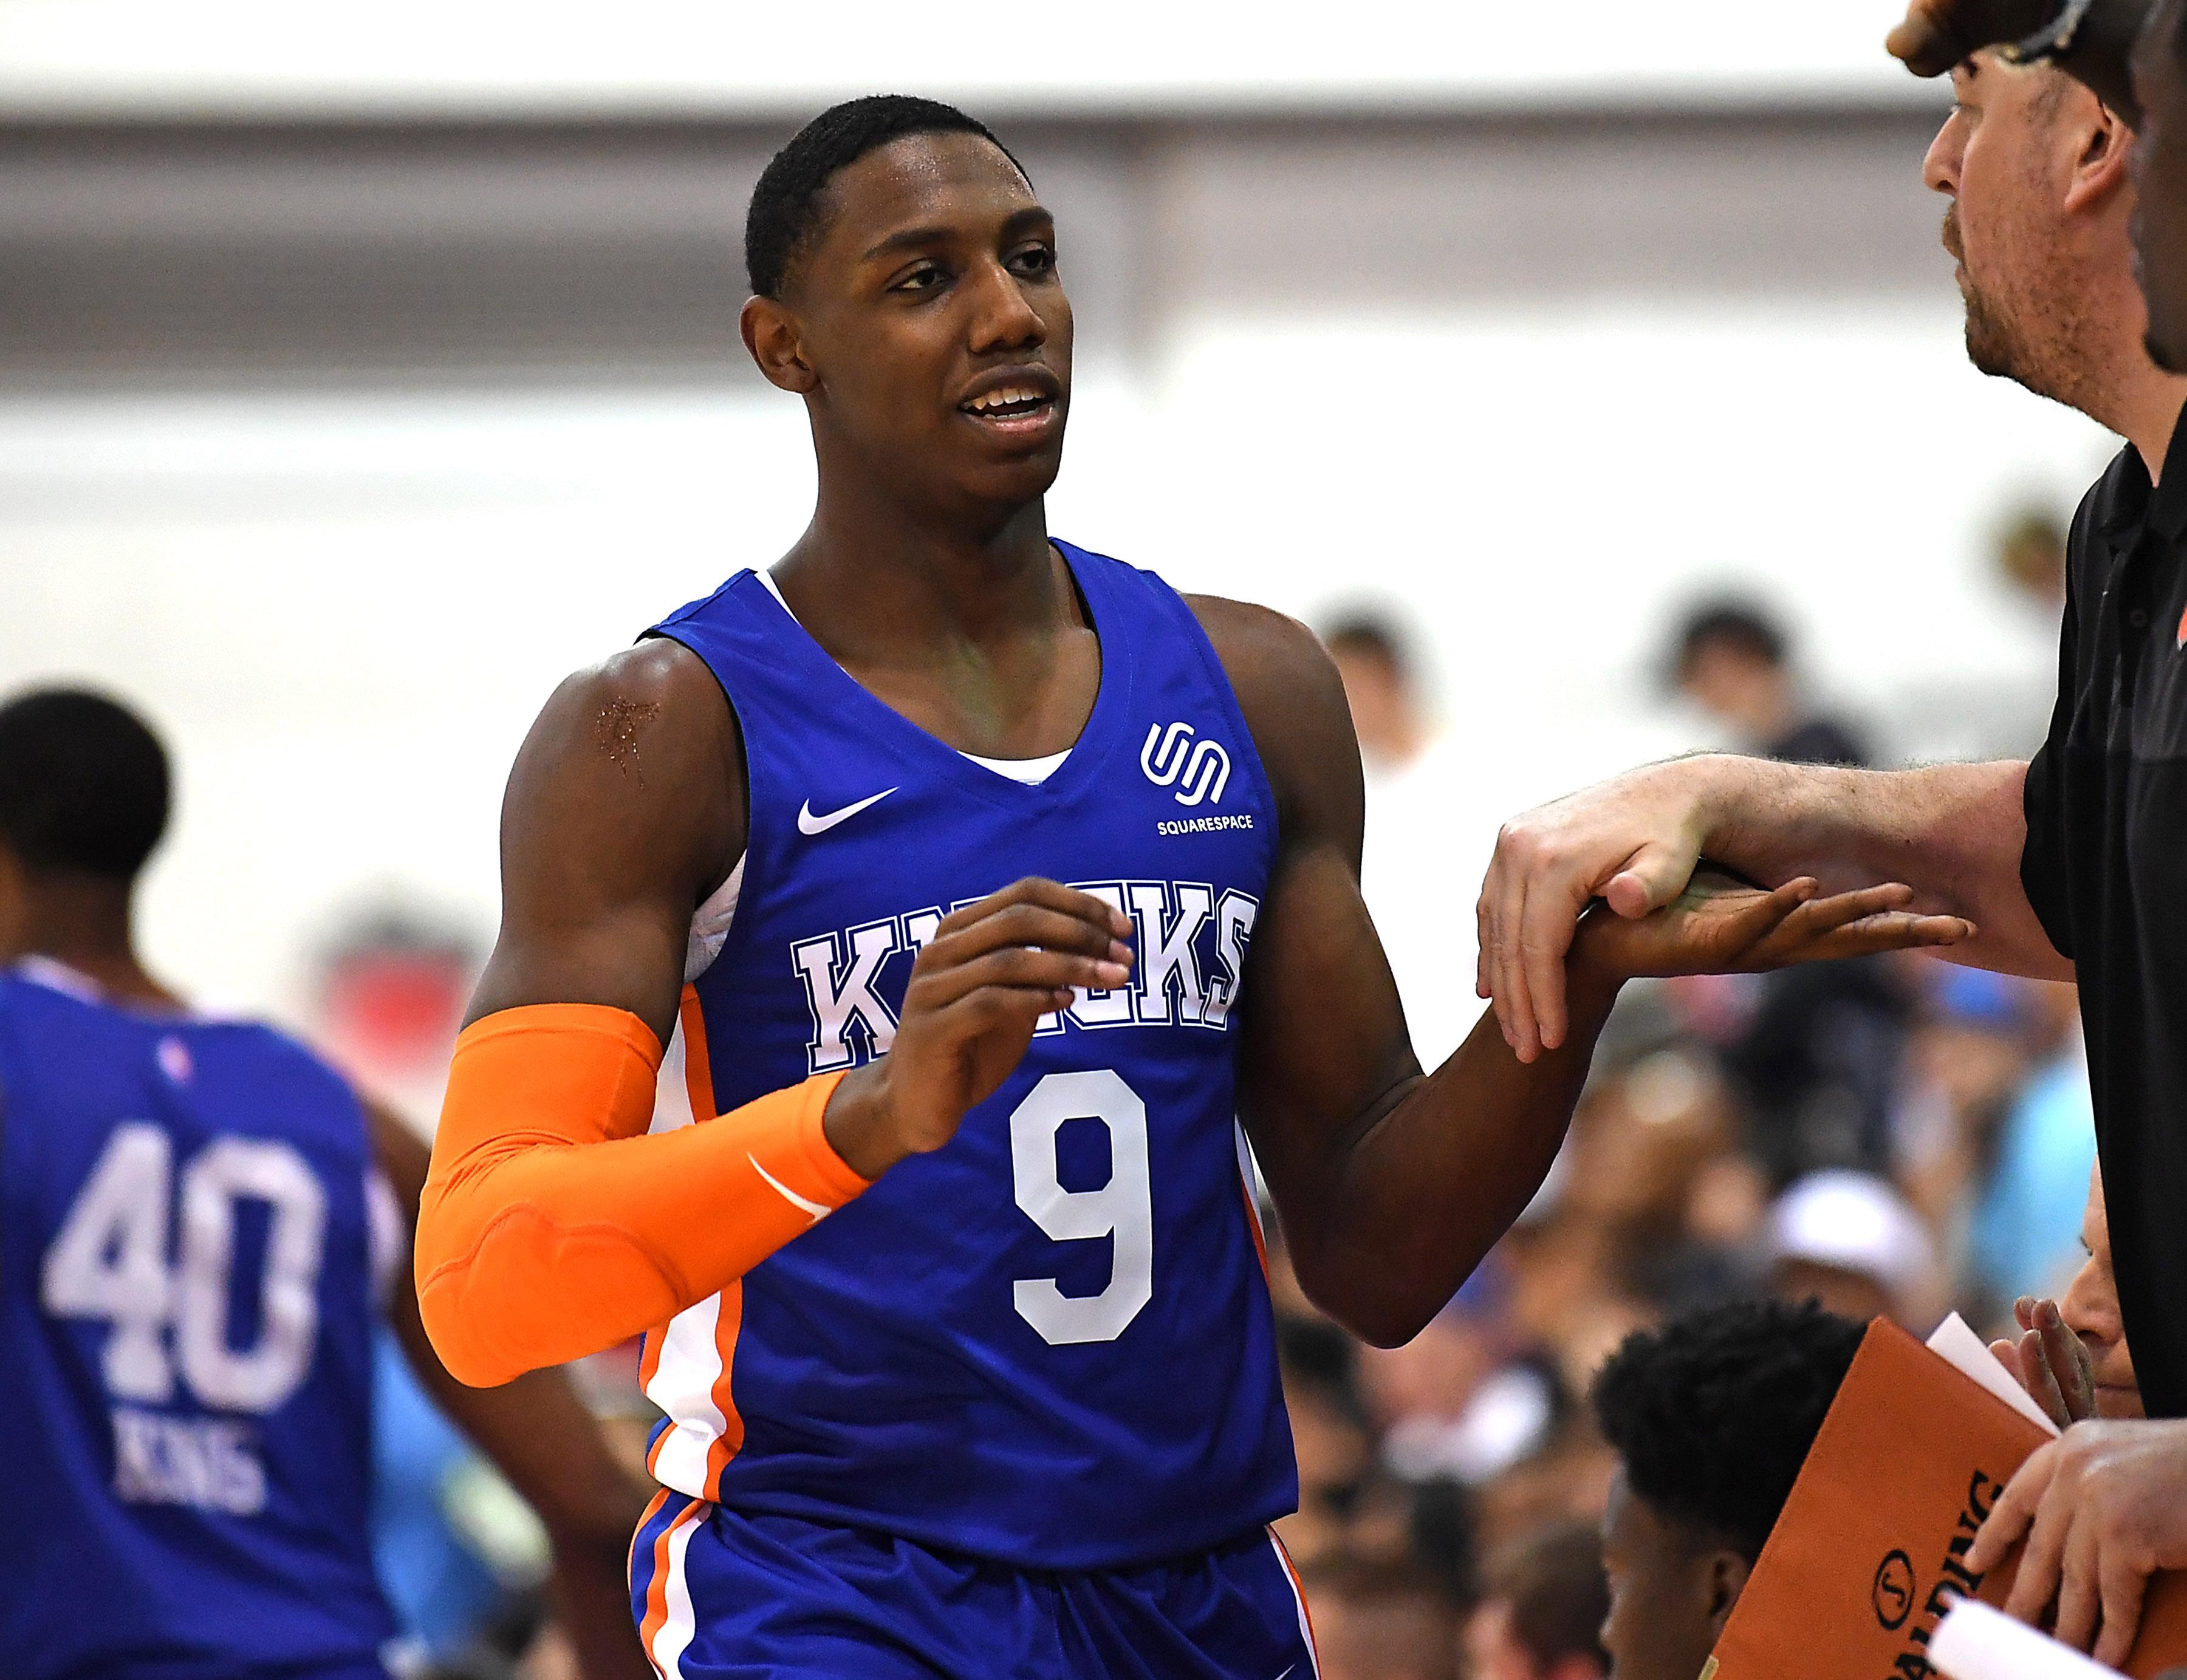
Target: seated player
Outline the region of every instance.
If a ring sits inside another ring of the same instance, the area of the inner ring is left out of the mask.
[[[1265,1525],[1294,1508],[1297,1488],[1238,1123],[1273,1196],[1302,1287],[1349,1329],[1395,1344],[1427,1323],[1533,1194],[1555,1153],[1611,1001],[1630,975],[1779,964],[1964,936],[1965,924],[1903,915],[1903,891],[1705,890],[1654,922],[1600,924],[1575,955],[1587,1026],[1564,1055],[1522,1067],[1490,1023],[1431,1077],[1421,1070],[1360,889],[1360,754],[1332,661],[1305,628],[1258,607],[1177,593],[1151,574],[1050,537],[1044,516],[1071,398],[1072,323],[1053,218],[999,140],[952,107],[887,97],[825,112],[767,166],[749,215],[744,338],[765,377],[802,401],[818,468],[812,524],[771,571],[745,570],[557,692],[518,758],[504,813],[503,927],[454,1062],[418,1248],[425,1322],[458,1375],[489,1383],[649,1330],[644,1379],[667,1415],[649,1461],[665,1490],[638,1533],[632,1604],[658,1666],[680,1676],[1308,1675],[1314,1661],[1294,1579]],[[694,1123],[650,1134],[655,1070],[680,1020]]]
[[[1864,1327],[1813,1305],[1768,1301],[1738,1303],[1693,1313],[1656,1331],[1635,1333],[1606,1363],[1594,1385],[1593,1403],[1601,1430],[1619,1456],[1602,1532],[1611,1602],[1601,1639],[1612,1660],[1609,1680],[1690,1680],[1702,1671],[1748,1579],[1864,1336]]]
[[[2075,1275],[2061,1302],[2023,1297],[2015,1304],[2019,1337],[1993,1343],[1993,1351],[2061,1428],[2090,1417],[2114,1419],[2141,1419],[2145,1413],[2124,1332],[2112,1264],[2100,1164],[2093,1172],[2081,1236],[2089,1257]]]
[[[0,1481],[0,1666],[12,1680],[381,1677],[380,1649],[396,1632],[373,1570],[370,1545],[371,1334],[384,1305],[425,1383],[537,1508],[556,1542],[558,1607],[592,1677],[635,1677],[645,1672],[624,1610],[623,1542],[641,1499],[560,1376],[545,1372],[492,1395],[451,1383],[425,1341],[402,1255],[426,1163],[424,1145],[364,1106],[339,1076],[301,1046],[262,1025],[194,1014],[138,961],[132,934],[133,884],[167,823],[169,772],[161,744],[132,714],[90,693],[47,689],[0,707],[0,1359],[7,1372],[8,1435]]]

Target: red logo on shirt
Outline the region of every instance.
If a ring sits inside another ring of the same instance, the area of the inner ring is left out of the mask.
[[[2187,649],[2187,612],[2184,612],[2176,638],[2176,649]]]

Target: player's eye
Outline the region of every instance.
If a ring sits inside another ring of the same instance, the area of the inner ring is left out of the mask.
[[[1057,262],[1056,253],[1053,247],[1043,243],[1026,247],[1010,256],[1009,262],[1013,272],[1029,276],[1045,276],[1054,272]]]
[[[893,284],[891,289],[900,292],[916,294],[936,289],[946,282],[947,275],[938,265],[925,261],[918,265],[908,272]]]

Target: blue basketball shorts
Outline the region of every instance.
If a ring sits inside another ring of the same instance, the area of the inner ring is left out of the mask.
[[[1260,1529],[1207,1555],[1157,1565],[1101,1573],[1025,1572],[867,1531],[838,1528],[781,1515],[737,1513],[672,1492],[657,1500],[633,1538],[630,1587],[641,1641],[665,1680],[1313,1680],[1318,1674],[1306,1609],[1290,1565],[1272,1531]]]

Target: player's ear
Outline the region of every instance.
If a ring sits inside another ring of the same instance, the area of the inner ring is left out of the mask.
[[[796,394],[807,394],[817,386],[818,376],[805,358],[801,334],[796,316],[778,300],[755,295],[746,300],[740,315],[740,333],[746,347],[762,374],[776,387]]]
[[[1714,1549],[1704,1560],[1711,1621],[1713,1633],[1719,1638],[1751,1573],[1751,1565],[1742,1555],[1725,1547]]]

